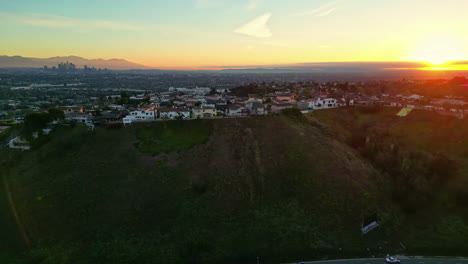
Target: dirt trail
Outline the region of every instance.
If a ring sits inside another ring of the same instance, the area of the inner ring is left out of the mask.
[[[19,216],[14,202],[9,183],[8,179],[6,175],[3,175],[2,178],[5,191],[5,192],[7,196],[9,207],[10,207],[17,225],[23,241],[28,249],[31,248],[31,244],[28,236]]]

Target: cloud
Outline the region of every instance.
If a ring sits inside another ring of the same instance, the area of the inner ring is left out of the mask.
[[[318,16],[322,17],[327,16],[332,13],[337,9],[335,8],[331,8],[327,10],[318,14],[317,16]]]
[[[450,61],[452,62],[443,63],[446,65],[468,65],[468,61]]]
[[[45,14],[19,14],[0,12],[0,20],[21,24],[40,27],[65,28],[90,29],[94,29],[96,28],[103,29],[115,30],[138,31],[146,29],[144,26],[122,22],[107,20],[88,20],[72,18],[68,17]]]
[[[321,6],[312,10],[307,11],[294,14],[292,15],[295,16],[301,17],[304,16],[316,16],[323,17],[329,15],[335,11],[336,9],[336,2],[329,2],[331,3],[324,4]]]
[[[235,33],[243,34],[248,36],[260,38],[268,38],[272,36],[272,34],[267,24],[272,15],[271,13],[267,13],[260,16],[245,24],[234,30]]]

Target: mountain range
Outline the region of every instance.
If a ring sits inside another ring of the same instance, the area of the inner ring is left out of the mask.
[[[60,57],[60,56],[48,58],[37,58],[17,56],[0,56],[0,68],[40,68],[46,66],[50,67],[55,66],[62,62],[69,62],[75,64],[79,68],[83,68],[85,64],[89,67],[104,68],[116,70],[143,69],[151,69],[150,67],[120,59],[88,59],[76,56],[68,56]]]

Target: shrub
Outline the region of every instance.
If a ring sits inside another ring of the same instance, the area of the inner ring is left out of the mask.
[[[285,109],[281,110],[281,114],[291,119],[299,121],[303,121],[305,119],[300,109],[296,108],[287,108],[289,109]]]

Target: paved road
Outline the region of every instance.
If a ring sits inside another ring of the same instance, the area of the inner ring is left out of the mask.
[[[468,264],[468,259],[456,258],[422,258],[416,257],[412,258],[408,257],[399,257],[402,264]],[[385,264],[384,258],[374,258],[372,259],[362,259],[340,260],[319,261],[305,262],[298,262],[296,263],[311,264]]]

